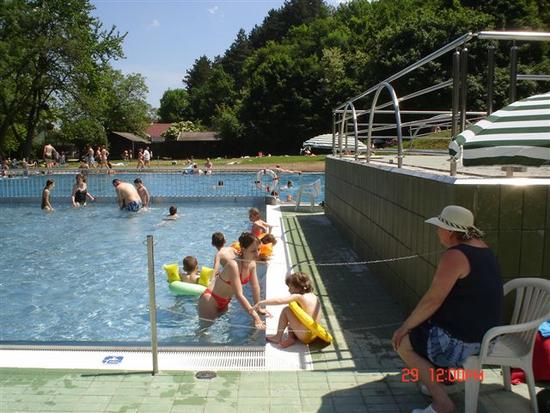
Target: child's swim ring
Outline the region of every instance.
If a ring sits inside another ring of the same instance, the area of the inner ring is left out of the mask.
[[[262,169],[257,172],[255,183],[257,188],[269,193],[272,191],[275,191],[279,183],[277,174],[273,171],[269,169]],[[271,178],[271,184],[264,184],[263,179],[264,176],[268,176],[268,178]]]
[[[206,290],[206,286],[199,284],[190,283],[181,281],[179,274],[179,268],[177,263],[172,264],[167,264],[163,265],[163,269],[166,271],[167,279],[169,283],[169,288],[172,293],[176,295],[199,296]],[[203,271],[207,267],[203,267],[203,270],[201,272],[201,276]],[[214,272],[210,268],[210,273]]]
[[[304,344],[308,344],[317,338],[319,338],[329,344],[330,344],[333,338],[328,332],[309,315],[302,309],[296,301],[289,302],[289,307],[292,312],[297,318],[303,326],[307,328],[311,333],[311,334],[308,338]]]

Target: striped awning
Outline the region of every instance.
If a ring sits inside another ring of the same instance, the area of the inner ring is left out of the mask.
[[[316,136],[305,141],[302,146],[307,147],[325,149],[332,149],[332,143],[333,137],[330,133]],[[354,151],[355,147],[355,137],[351,136],[343,137],[342,144],[344,149]],[[367,146],[357,139],[358,151],[366,151]],[[338,147],[338,135],[336,135],[336,139],[335,143]]]
[[[550,92],[518,101],[494,113],[470,127],[455,137],[449,146],[449,152],[453,158],[459,159],[462,151],[463,166],[517,165],[534,166],[550,165]]]

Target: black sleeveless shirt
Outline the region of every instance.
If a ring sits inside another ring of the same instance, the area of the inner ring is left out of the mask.
[[[470,265],[470,273],[462,279],[458,279],[443,303],[431,318],[434,323],[444,329],[454,337],[466,342],[473,343],[481,342],[485,332],[491,328],[502,324],[503,290],[500,269],[495,256],[489,248],[481,248],[464,244],[459,244],[448,249],[459,249],[467,258]]]

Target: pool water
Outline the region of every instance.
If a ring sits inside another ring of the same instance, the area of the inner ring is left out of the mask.
[[[66,204],[57,204],[53,213],[44,213],[37,205],[26,203],[0,205],[0,300],[2,307],[0,314],[0,341],[71,342],[147,343],[150,339],[148,300],[146,235],[153,235],[155,243],[155,263],[158,334],[160,344],[195,345],[258,345],[264,343],[264,334],[252,328],[251,319],[234,298],[228,312],[208,329],[200,329],[196,306],[197,297],[174,296],[169,290],[162,264],[182,261],[185,255],[196,255],[200,265],[212,266],[215,250],[210,244],[212,232],[222,231],[230,243],[249,227],[247,212],[251,202],[217,201],[181,201],[176,204],[180,218],[174,221],[163,221],[171,204],[160,204],[147,211],[129,213],[118,210],[115,203],[93,204],[75,210]],[[265,264],[258,271],[263,298],[265,294]],[[250,289],[245,286],[245,292],[252,303]]]

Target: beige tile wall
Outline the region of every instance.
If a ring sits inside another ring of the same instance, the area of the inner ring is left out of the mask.
[[[420,254],[418,258],[381,264],[371,264],[370,269],[378,274],[394,296],[407,309],[411,309],[430,285],[439,254],[423,255],[444,250],[438,241],[433,227],[423,222],[426,218],[437,215],[444,206],[451,204],[461,205],[473,211],[476,218],[476,225],[486,232],[486,240],[496,253],[502,268],[503,282],[519,276],[540,277],[550,279],[550,186],[466,185],[456,183],[452,177],[402,170],[392,167],[328,158],[326,164],[325,210],[328,216],[345,234],[357,252],[365,259],[385,259]]]

